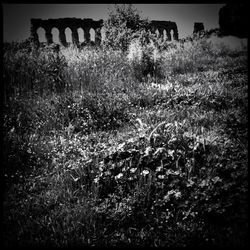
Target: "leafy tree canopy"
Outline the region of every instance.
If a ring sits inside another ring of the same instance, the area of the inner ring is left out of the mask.
[[[116,4],[113,10],[109,10],[108,18],[104,23],[104,27],[106,31],[106,36],[105,45],[110,46],[116,49],[120,49],[125,50],[127,49],[129,44],[133,38],[137,36],[143,29],[147,27],[148,23],[148,20],[142,17],[137,9],[131,4],[122,4],[120,5]]]

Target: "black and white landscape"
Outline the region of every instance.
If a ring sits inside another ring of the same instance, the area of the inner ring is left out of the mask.
[[[2,148],[4,181],[3,208],[3,241],[5,247],[136,247],[140,246],[159,247],[248,247],[248,179],[248,128],[248,83],[246,5],[224,5],[216,12],[219,26],[207,29],[207,23],[199,20],[193,24],[190,34],[184,37],[178,20],[153,20],[146,18],[132,5],[115,5],[105,19],[69,17],[33,18],[29,21],[29,37],[22,41],[8,41],[3,44],[3,144]]]

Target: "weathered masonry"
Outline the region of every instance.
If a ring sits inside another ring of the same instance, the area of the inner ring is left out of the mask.
[[[31,38],[36,45],[39,45],[39,39],[37,31],[39,28],[43,28],[45,31],[45,35],[47,44],[53,44],[52,31],[53,28],[57,28],[59,32],[59,41],[63,46],[67,46],[66,36],[65,32],[66,28],[70,28],[72,32],[72,43],[79,46],[79,38],[78,29],[81,28],[84,32],[84,41],[89,44],[90,40],[90,29],[93,29],[95,32],[95,39],[94,43],[97,45],[101,44],[102,38],[101,30],[103,26],[103,19],[96,21],[92,19],[68,18],[60,18],[58,19],[50,19],[46,20],[38,19],[31,19]],[[167,21],[158,21],[154,20],[149,23],[149,28],[152,32],[156,32],[158,30],[159,37],[164,37],[164,29],[166,33],[167,40],[171,40],[171,31],[173,31],[173,39],[178,41],[178,31],[177,26],[175,22]]]
[[[78,28],[82,28],[84,32],[84,38],[86,42],[90,42],[90,28],[94,29],[95,33],[95,43],[100,45],[101,41],[101,29],[103,25],[103,21],[102,19],[95,21],[91,19],[69,18],[60,18],[58,19],[50,19],[46,20],[38,19],[31,19],[31,38],[35,44],[39,44],[39,40],[37,32],[37,29],[41,27],[45,30],[45,36],[48,44],[53,43],[52,34],[52,29],[56,27],[59,31],[59,41],[63,46],[67,46],[66,36],[65,32],[66,28],[70,28],[72,32],[72,40],[73,44],[78,45],[79,41]]]
[[[150,29],[152,32],[156,32],[158,30],[160,38],[161,37],[163,37],[164,31],[164,30],[166,31],[167,39],[167,40],[171,41],[172,40],[171,35],[171,31],[173,31],[173,38],[174,40],[178,40],[178,31],[177,26],[175,22],[167,21],[160,21],[152,20],[150,23]]]
[[[194,29],[193,34],[203,31],[204,31],[204,24],[200,22],[195,22],[194,25]]]

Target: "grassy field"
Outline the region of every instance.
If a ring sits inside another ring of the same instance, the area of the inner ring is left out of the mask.
[[[4,175],[3,236],[4,246],[117,246],[121,247],[150,246],[178,247],[183,246],[208,247],[225,246],[248,247],[248,205],[247,201],[248,191],[248,142],[247,138],[248,116],[248,80],[247,49],[235,38],[239,46],[233,46],[226,38],[199,39],[182,43],[171,43],[163,49],[158,49],[153,46],[144,48],[137,44],[131,45],[128,52],[89,47],[79,50],[73,47],[63,48],[57,53],[50,47],[34,50],[27,44],[12,44],[5,47],[3,80],[5,85],[3,115],[3,169]]]

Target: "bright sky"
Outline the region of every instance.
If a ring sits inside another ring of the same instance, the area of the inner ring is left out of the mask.
[[[91,18],[95,20],[106,19],[108,15],[108,9],[113,7],[115,4],[2,4],[3,8],[3,41],[20,41],[30,37],[30,18],[41,18],[41,19],[70,17],[83,18]],[[143,17],[147,17],[151,20],[157,20],[174,21],[177,25],[179,34],[179,38],[183,38],[189,35],[193,32],[194,22],[203,22],[205,29],[218,28],[219,15],[218,17],[219,9],[226,4],[133,4],[140,12]]]

